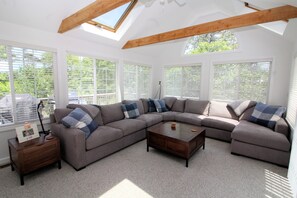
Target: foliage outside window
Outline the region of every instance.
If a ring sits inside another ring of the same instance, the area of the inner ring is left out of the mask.
[[[150,97],[151,87],[151,68],[152,67],[133,64],[125,64],[124,67],[124,99],[130,99],[130,100],[142,98],[146,98]]]
[[[186,46],[185,51],[184,53],[188,55],[191,54],[199,54],[211,52],[218,52],[225,51],[234,50],[238,48],[238,44],[237,39],[233,33],[227,30],[222,31],[194,36],[189,39]]]
[[[195,66],[173,66],[165,67],[164,70],[164,78],[165,82],[164,87],[164,96],[172,96],[180,98],[194,98],[199,99],[200,95],[201,77],[201,68],[200,64]]]
[[[213,66],[213,80],[211,90],[213,100],[224,100],[228,101],[237,100],[251,100],[263,102],[265,103],[267,99],[268,95],[269,84],[270,74],[270,68],[271,62],[252,62],[248,63],[241,63],[221,64],[217,64]]]
[[[42,100],[45,106],[42,116],[47,117],[52,113],[55,105],[54,98],[54,91],[53,68],[55,62],[55,53],[46,51],[18,47],[7,45],[0,45],[0,126],[8,124],[21,123],[38,119],[37,108],[38,103]]]
[[[67,55],[68,77],[68,91],[69,103],[84,104],[97,104],[102,105],[114,103],[117,101],[116,92],[116,63],[111,61],[105,60],[96,59],[88,57],[73,55]]]

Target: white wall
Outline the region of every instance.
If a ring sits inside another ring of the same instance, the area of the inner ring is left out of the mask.
[[[53,50],[57,52],[57,68],[55,68],[55,99],[57,102],[57,107],[65,107],[68,101],[67,86],[67,79],[66,56],[67,52],[74,52],[79,54],[92,56],[100,58],[105,58],[117,61],[121,72],[124,60],[153,66],[153,72],[155,72],[154,65],[156,65],[156,59],[152,59],[148,56],[144,56],[139,54],[103,45],[93,42],[84,41],[57,33],[51,33],[13,24],[0,21],[0,25],[1,29],[0,34],[0,39],[1,43],[13,43],[22,44],[27,47],[35,47],[49,49]],[[8,150],[7,139],[15,137],[15,126],[5,127],[0,129],[0,165],[8,163]]]
[[[209,99],[209,83],[211,79],[209,79],[211,67],[213,63],[220,63],[238,61],[270,60],[273,61],[270,84],[269,96],[268,103],[278,105],[287,105],[288,90],[290,73],[291,60],[293,45],[289,42],[285,40],[280,36],[267,30],[260,28],[253,27],[251,28],[246,28],[234,31],[239,43],[239,49],[234,52],[213,53],[197,55],[182,55],[186,41],[184,38],[184,42],[172,43],[165,51],[165,46],[160,58],[160,65],[170,65],[202,63],[201,99]],[[160,73],[159,77],[161,80],[162,76]]]

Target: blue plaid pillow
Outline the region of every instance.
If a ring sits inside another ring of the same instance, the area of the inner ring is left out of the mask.
[[[286,109],[285,107],[279,107],[267,105],[260,102],[256,104],[256,106],[251,116],[250,115],[249,121],[253,122],[260,125],[273,129],[274,129],[276,122],[277,121],[281,118],[284,113],[285,113]]]
[[[76,108],[66,116],[61,121],[64,126],[68,128],[77,128],[81,130],[85,133],[85,137],[88,138],[91,134],[98,126],[98,124],[91,118],[89,114],[86,113],[86,112],[79,108]]]
[[[128,119],[133,118],[137,118],[140,114],[136,103],[133,103],[129,104],[122,104],[122,107],[121,105],[124,115],[126,116],[124,117]]]
[[[148,112],[156,112],[156,107],[155,106],[154,99],[153,101],[150,97],[148,100]]]
[[[167,110],[165,102],[166,101],[162,100],[155,99],[154,102],[157,112],[164,112],[168,111],[168,108]]]

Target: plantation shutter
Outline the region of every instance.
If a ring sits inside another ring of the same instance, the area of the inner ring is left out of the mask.
[[[293,66],[291,79],[289,91],[288,105],[286,118],[289,123],[292,127],[295,127],[296,118],[297,108],[297,56],[295,59],[295,63]]]
[[[53,101],[54,93],[53,66],[56,62],[53,52],[16,47],[9,47],[10,58],[13,72],[14,93],[13,96],[14,100],[12,101],[15,111],[15,123],[22,123],[26,121],[34,120],[38,119],[37,108],[38,103],[42,100],[44,101],[45,108],[50,111],[45,112],[45,117],[48,117],[54,107],[53,108],[54,102],[49,100],[52,99]]]

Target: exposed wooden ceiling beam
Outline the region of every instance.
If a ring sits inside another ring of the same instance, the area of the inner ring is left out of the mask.
[[[179,39],[187,37],[209,33],[224,30],[237,28],[254,25],[286,19],[297,18],[297,7],[286,5],[288,6],[284,6],[260,11],[237,16],[206,23],[188,27],[163,33],[158,34],[128,41],[122,48],[125,49],[137,47],[162,42]]]
[[[64,19],[63,20],[60,26],[58,31],[59,33],[63,33],[74,28],[75,27],[80,25],[92,19],[97,17],[114,9],[131,1],[132,0],[97,0],[94,2],[82,9],[70,16]]]

